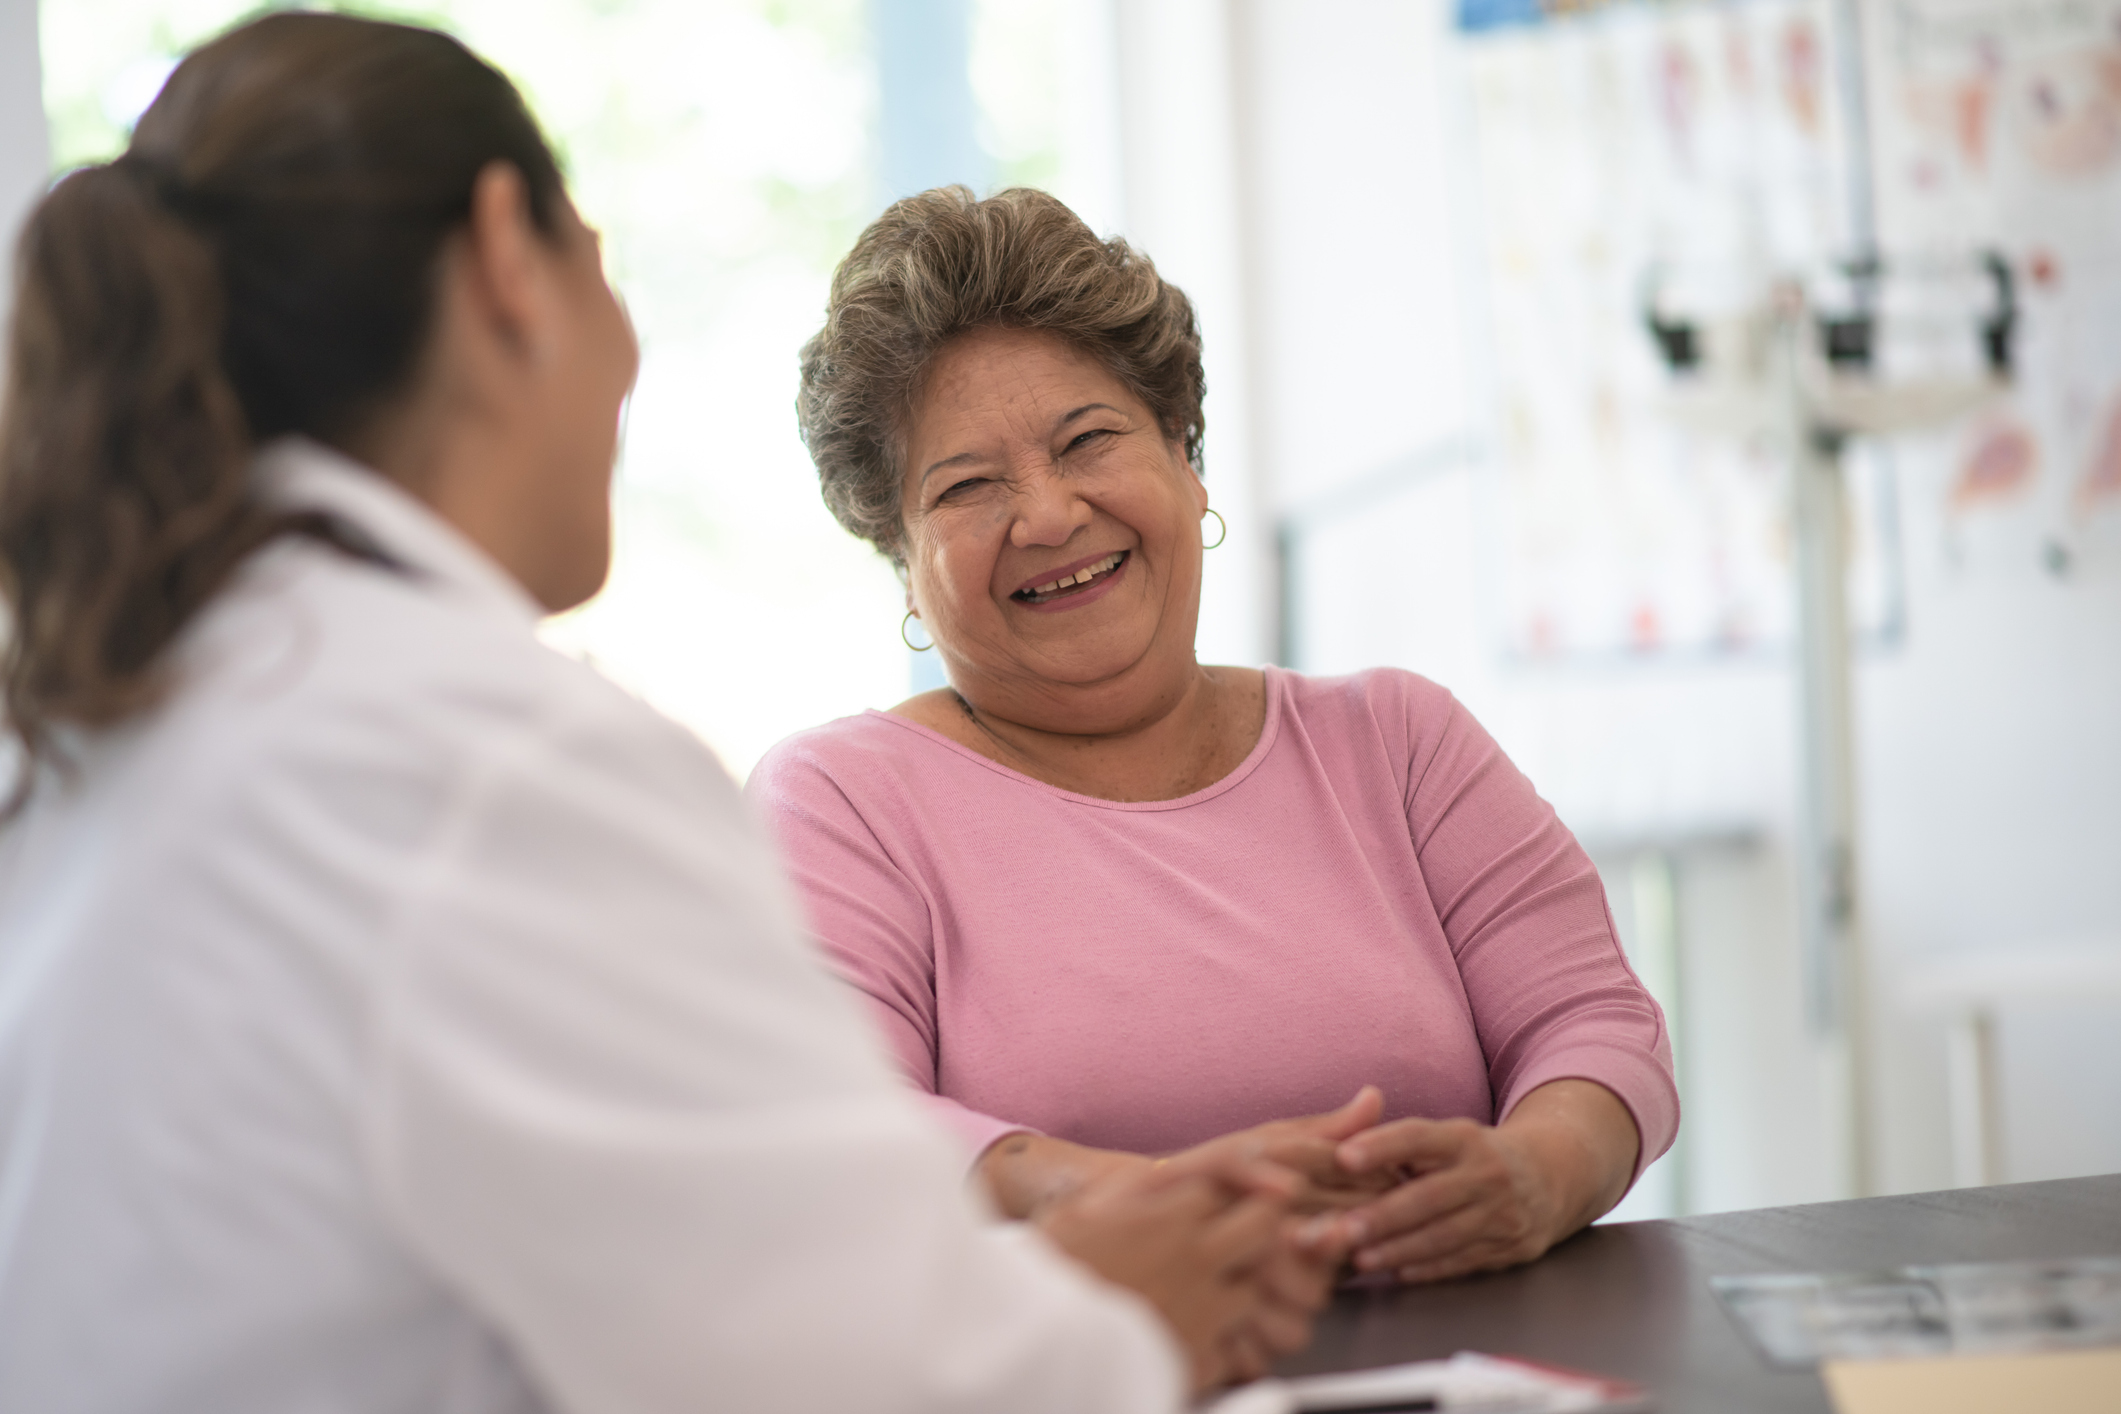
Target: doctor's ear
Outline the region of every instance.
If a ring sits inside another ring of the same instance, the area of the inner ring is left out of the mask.
[[[511,163],[495,161],[482,168],[474,182],[462,253],[473,312],[510,350],[536,357],[544,318],[550,264],[559,256],[553,236],[539,230],[531,212],[528,189],[521,172]]]

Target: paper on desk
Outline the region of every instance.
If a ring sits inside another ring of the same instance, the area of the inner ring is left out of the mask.
[[[1995,1414],[1999,1411],[2026,1410],[2046,1414],[2112,1414],[2121,1408],[2121,1348],[1911,1359],[1824,1362],[1820,1368],[1837,1414]]]
[[[1447,1360],[1416,1362],[1354,1372],[1255,1382],[1210,1405],[1204,1414],[1326,1414],[1330,1411],[1391,1410],[1483,1411],[1487,1414],[1615,1414],[1650,1408],[1644,1392],[1636,1386],[1587,1374],[1462,1351]]]
[[[1823,1359],[1877,1359],[1958,1354],[1995,1354],[2121,1345],[2121,1258],[2086,1258],[2060,1261],[1962,1264],[1912,1267],[1887,1272],[1715,1277],[1711,1285],[1735,1321],[1771,1363],[1786,1368],[1806,1368]]]

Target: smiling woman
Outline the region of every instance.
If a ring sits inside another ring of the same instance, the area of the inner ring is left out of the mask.
[[[1333,1212],[1361,1267],[1418,1280],[1527,1260],[1608,1209],[1674,1136],[1678,1116],[1663,1018],[1618,948],[1595,870],[1554,814],[1448,692],[1411,674],[1383,669],[1340,680],[1198,663],[1194,651],[1208,493],[1200,474],[1201,350],[1188,300],[1122,240],[1101,241],[1058,202],[1037,192],[942,189],[897,204],[867,231],[836,275],[827,325],[806,347],[799,411],[827,500],[844,525],[897,562],[951,686],[790,738],[760,762],[750,786],[790,859],[822,943],[870,1000],[907,1074],[959,1130],[1001,1207],[1026,1216],[1095,1179],[1182,1150],[1263,1150],[1307,1176],[1307,1206]]]

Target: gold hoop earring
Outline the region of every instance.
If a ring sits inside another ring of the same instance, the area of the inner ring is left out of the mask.
[[[1204,514],[1214,516],[1219,526],[1219,536],[1213,543],[1203,542],[1203,548],[1211,550],[1220,546],[1227,537],[1227,523],[1217,510],[1211,507],[1206,510]]]
[[[915,645],[911,642],[908,630],[910,623],[916,616],[910,608],[902,619],[901,628],[901,639],[912,652],[922,652],[931,650],[935,646],[933,641],[926,645]]]

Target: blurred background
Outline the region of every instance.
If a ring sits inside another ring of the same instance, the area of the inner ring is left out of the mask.
[[[889,568],[830,521],[794,429],[795,350],[818,323],[832,266],[888,199],[943,182],[1043,186],[1147,251],[1199,304],[1210,376],[1206,477],[1231,534],[1209,558],[1202,658],[1330,673],[1394,663],[1438,679],[1467,702],[1595,854],[1634,963],[1672,1015],[1687,1113],[1683,1136],[1617,1216],[1656,1216],[2121,1170],[2121,0],[607,0],[454,0],[347,8],[447,27],[515,76],[555,140],[639,327],[645,354],[620,466],[618,560],[607,591],[547,634],[696,730],[740,776],[780,736],[931,683],[897,637],[904,596]],[[1723,355],[1722,328],[1758,329],[1793,276],[1820,290],[1866,250],[1886,256],[1874,381],[1979,373],[1975,326],[1994,314],[1995,286],[1951,277],[1999,255],[2016,303],[2010,388],[1845,446],[1847,710],[1837,782],[1856,824],[1828,859],[1806,821],[1819,796],[1819,729],[1802,709],[1801,645],[1820,642],[1792,587],[1807,533],[1791,514],[1791,439],[1751,412],[1688,416],[1687,397],[1766,407],[1775,387]],[[181,53],[258,6],[232,0],[0,0],[0,228],[8,232],[54,172],[113,156]],[[1706,370],[1675,376],[1644,326],[1648,304],[1697,323]],[[1837,933],[1809,924],[1829,895]]]

